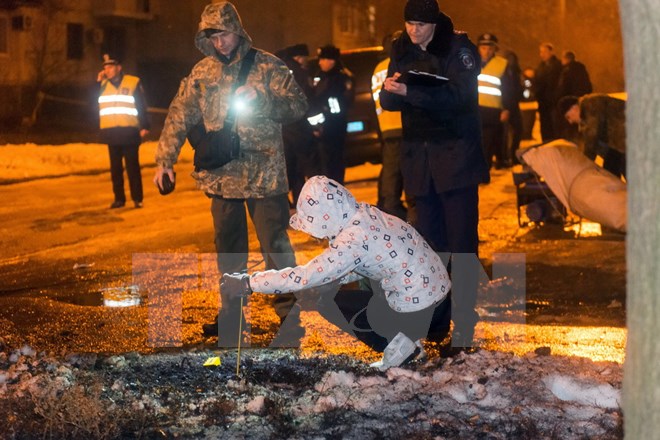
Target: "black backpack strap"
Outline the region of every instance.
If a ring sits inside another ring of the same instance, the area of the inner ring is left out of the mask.
[[[250,48],[246,55],[242,61],[238,76],[232,88],[231,96],[241,86],[245,84],[247,77],[255,59],[256,53],[257,52],[255,48]],[[225,128],[232,129],[235,122],[235,111],[233,106],[230,106],[225,119],[224,126]]]
[[[245,84],[246,79],[249,72],[254,62],[257,50],[254,48],[250,48],[242,62],[236,83],[235,88],[237,88]]]

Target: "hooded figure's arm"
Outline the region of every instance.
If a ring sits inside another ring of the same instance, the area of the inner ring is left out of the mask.
[[[260,94],[258,98],[260,102],[260,111],[265,117],[284,124],[299,120],[306,114],[308,107],[307,99],[303,91],[298,85],[288,67],[280,60],[274,57],[258,53],[256,64],[264,65],[267,70],[265,77],[267,81],[264,89],[266,93]],[[260,59],[260,57],[265,57],[265,59]]]
[[[360,252],[361,247],[354,243],[340,242],[327,249],[322,253],[304,265],[278,270],[270,270],[256,273],[250,276],[250,285],[253,291],[264,293],[286,293],[293,292],[323,285],[339,280],[344,284],[352,281],[354,277],[348,276],[355,268],[355,254]]]
[[[186,136],[189,129],[203,119],[199,107],[199,85],[192,74],[182,80],[177,94],[171,102],[157,148],[155,161],[157,165],[166,168],[171,168],[177,161],[181,148],[185,142]]]

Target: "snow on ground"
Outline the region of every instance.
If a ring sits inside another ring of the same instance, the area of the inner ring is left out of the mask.
[[[109,171],[109,159],[106,145],[93,143],[74,143],[61,145],[12,144],[0,145],[0,183],[34,179],[39,178]],[[372,165],[368,163],[360,167],[348,168],[345,180],[350,181],[376,177],[380,169],[380,165]],[[146,168],[155,166],[154,160],[157,142],[149,141],[142,144],[139,151],[141,165]],[[180,162],[186,161],[191,163],[193,155],[193,149],[187,144],[182,149],[179,158]]]
[[[532,354],[521,356],[483,350],[382,372],[371,370],[364,364],[343,356],[312,356],[300,359],[294,350],[250,350],[242,353],[240,377],[235,375],[236,352],[232,350],[219,353],[206,350],[144,356],[132,352],[124,355],[69,354],[63,361],[24,347],[0,353],[0,406],[10,422],[4,438],[30,438],[50,432],[51,438],[95,438],[96,433],[107,433],[98,438],[355,438],[366,439],[387,438],[442,439],[446,438],[523,439],[613,439],[622,438],[622,417],[619,405],[622,374],[620,364]],[[221,366],[207,369],[201,365],[208,356],[220,354]]]

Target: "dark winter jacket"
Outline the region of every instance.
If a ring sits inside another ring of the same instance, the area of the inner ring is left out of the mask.
[[[583,63],[576,61],[572,61],[563,67],[560,75],[558,87],[558,98],[566,96],[575,96],[579,97],[590,93],[593,91],[591,81],[585,65]]]
[[[626,150],[625,105],[625,101],[611,97],[605,94],[591,94],[583,96],[580,100],[580,131],[583,136],[584,144],[584,154],[592,160],[598,155],[605,157],[609,148],[625,154]]]
[[[560,62],[554,54],[547,62],[541,62],[536,69],[533,83],[535,95],[540,109],[548,109],[554,112],[558,98],[558,85],[562,67]]]
[[[322,137],[341,137],[345,135],[347,119],[347,112],[354,100],[354,82],[352,73],[343,67],[339,61],[329,72],[319,72],[318,76],[320,79],[314,87],[310,107],[324,115],[325,122],[323,122]]]
[[[465,33],[454,31],[453,24],[449,17],[441,13],[438,19],[434,36],[424,52],[405,32],[393,43],[387,77],[397,72],[401,73],[415,69],[447,77],[450,81],[438,86],[407,86],[407,96],[396,95],[383,90],[380,95],[381,106],[386,110],[402,112],[403,138],[401,163],[406,193],[413,195],[424,195],[428,193],[432,179],[436,191],[441,192],[487,182],[489,178],[488,168],[482,148],[478,96],[479,54]]]
[[[311,142],[313,137],[312,132],[312,127],[304,116],[299,119],[289,124],[283,125],[282,130],[282,134],[285,145],[299,145],[305,142]],[[281,58],[290,70],[296,82],[303,92],[309,103],[313,97],[312,80],[309,70],[289,56],[283,53]]]

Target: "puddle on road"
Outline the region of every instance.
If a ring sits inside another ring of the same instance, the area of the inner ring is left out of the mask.
[[[81,306],[129,307],[139,305],[141,302],[140,292],[138,286],[126,286],[122,287],[115,287],[105,288],[98,291],[82,293],[67,297],[56,297],[55,300]]]
[[[53,298],[58,301],[72,304],[82,306],[103,306],[103,292],[87,292],[89,293],[84,293],[65,298],[61,297]]]

